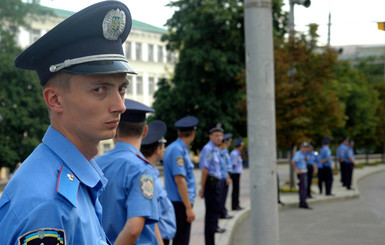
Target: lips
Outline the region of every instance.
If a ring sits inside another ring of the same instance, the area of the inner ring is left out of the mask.
[[[120,120],[118,119],[114,120],[112,120],[106,123],[108,125],[112,127],[117,127],[119,123]]]

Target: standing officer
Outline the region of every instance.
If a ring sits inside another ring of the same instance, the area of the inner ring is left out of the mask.
[[[218,122],[211,125],[210,126],[208,131],[210,140],[203,148],[200,155],[200,164],[202,171],[200,197],[205,199],[206,212],[205,217],[205,226],[204,230],[205,234],[205,244],[208,245],[215,244],[215,235],[218,225],[219,213],[223,188],[222,176],[220,164],[220,151],[218,147],[222,142],[224,129],[222,123]]]
[[[306,194],[307,186],[307,174],[306,153],[309,146],[308,142],[303,142],[300,147],[300,150],[296,152],[291,162],[293,168],[297,174],[297,176],[299,180],[299,197],[300,201],[299,206],[301,208],[307,209],[311,209],[307,203],[306,199],[307,197],[307,192]]]
[[[235,149],[230,153],[231,169],[229,170],[232,181],[233,186],[232,193],[232,210],[238,211],[243,209],[239,204],[240,182],[240,176],[243,171],[243,162],[241,153],[243,149],[244,144],[243,143],[243,139],[239,138],[233,142],[234,147],[235,145]]]
[[[323,166],[323,179],[325,183],[325,191],[327,196],[334,196],[331,192],[333,180],[332,161],[332,157],[330,147],[329,148],[330,142],[330,138],[326,137],[322,140],[322,142],[323,146],[322,146],[319,157],[320,161]]]
[[[346,162],[345,169],[345,185],[348,190],[353,190],[353,188],[351,186],[353,173],[354,165],[356,165],[356,162],[354,158],[354,151],[353,149],[354,145],[354,141],[350,139],[349,142],[349,147],[345,153],[345,164]]]
[[[312,198],[311,191],[311,187],[313,178],[313,174],[317,174],[317,157],[318,153],[314,151],[314,147],[310,142],[309,144],[309,149],[307,152],[307,167],[308,173],[307,192],[307,198]]]
[[[343,186],[346,186],[345,181],[346,183],[346,179],[345,175],[346,171],[346,166],[345,159],[344,157],[349,148],[349,139],[347,138],[345,138],[338,148],[337,153],[338,159],[340,164],[340,168],[341,182]]]
[[[155,178],[154,183],[155,191],[158,195],[159,225],[159,229],[165,245],[168,245],[170,240],[175,236],[176,230],[176,225],[175,214],[173,206],[170,200],[168,199],[167,194],[161,183],[159,170],[157,169],[156,164],[162,160],[165,150],[165,145],[166,141],[163,137],[167,130],[165,123],[159,120],[155,120],[148,124],[148,132],[145,138],[143,138],[140,149],[142,153],[151,164],[153,167]]]
[[[224,189],[222,193],[221,201],[220,218],[223,219],[230,219],[234,216],[230,216],[226,208],[226,201],[228,192],[228,188],[231,182],[230,173],[229,175],[229,170],[231,167],[231,162],[229,153],[228,148],[230,146],[232,138],[232,133],[227,133],[229,134],[224,134],[223,139],[223,141],[221,145],[221,150],[220,154],[224,169],[221,170],[226,172],[222,173],[224,184]]]
[[[51,123],[41,143],[24,162],[14,175],[6,187],[0,199],[0,245],[28,244],[74,244],[78,245],[91,244],[107,244],[106,236],[101,225],[102,210],[98,200],[99,194],[107,182],[93,158],[97,154],[99,141],[111,138],[115,135],[121,113],[125,110],[123,98],[127,87],[126,73],[136,74],[129,66],[123,54],[122,45],[131,30],[131,16],[127,6],[114,0],[95,4],[71,16],[40,38],[16,58],[15,67],[36,71],[43,87],[43,97],[49,111]],[[111,19],[115,20],[112,24]]]
[[[194,165],[190,159],[189,152],[189,147],[195,137],[196,127],[199,121],[195,116],[187,116],[178,120],[174,125],[177,129],[178,139],[176,140],[168,146],[165,152],[163,160],[164,166],[164,176],[165,186],[169,199],[171,200],[175,210],[177,229],[175,236],[173,240],[173,244],[180,245],[188,245],[189,243],[191,227],[191,223],[195,220],[195,214],[193,210],[194,199],[196,195],[195,177],[193,171]]]
[[[156,233],[156,227],[155,223],[158,222],[158,210],[157,197],[154,193],[154,171],[152,166],[139,151],[142,139],[147,133],[148,128],[146,124],[146,113],[155,111],[153,109],[133,100],[125,99],[126,111],[122,114],[115,138],[116,145],[114,149],[96,158],[96,161],[104,173],[108,181],[105,191],[101,194],[100,199],[103,209],[102,223],[106,233],[111,242],[115,244],[157,244],[161,240],[160,233]]]

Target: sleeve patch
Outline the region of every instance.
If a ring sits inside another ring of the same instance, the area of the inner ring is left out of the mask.
[[[209,160],[213,157],[212,156],[211,154],[207,154],[206,159]]]
[[[184,165],[184,158],[182,156],[178,156],[180,157],[177,157],[177,165],[181,167],[185,166]]]
[[[61,229],[47,228],[43,228],[41,229],[35,230],[28,232],[24,234],[18,238],[18,245],[42,245],[40,244],[49,245],[64,245],[66,244],[65,237],[65,231]]]
[[[148,199],[152,199],[154,195],[154,184],[153,179],[151,176],[147,175],[142,175],[140,178],[140,188],[142,193],[144,197]]]

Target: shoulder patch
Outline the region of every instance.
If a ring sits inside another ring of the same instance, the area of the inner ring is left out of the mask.
[[[68,170],[64,165],[62,165],[57,182],[57,192],[59,193],[64,197],[75,207],[76,207],[77,198],[77,194],[80,182],[73,174],[73,173]]]
[[[206,158],[209,160],[213,157],[212,156],[211,154],[207,154]]]
[[[41,228],[43,229],[39,229],[27,232],[18,238],[18,245],[42,245],[40,244],[49,245],[64,245],[66,244],[65,231],[61,229],[47,228]]]
[[[154,183],[153,178],[149,175],[142,175],[140,178],[140,188],[142,193],[144,197],[148,199],[152,199],[154,195]]]
[[[184,165],[184,158],[182,156],[178,156],[180,157],[177,157],[177,165],[183,167]]]

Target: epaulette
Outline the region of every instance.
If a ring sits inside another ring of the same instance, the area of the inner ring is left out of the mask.
[[[139,158],[145,162],[145,163],[150,164],[151,164],[147,159],[143,157],[139,154],[136,154],[138,158]]]
[[[64,165],[62,165],[57,182],[57,192],[63,196],[65,198],[75,207],[76,207],[77,197],[78,190],[80,182]]]

